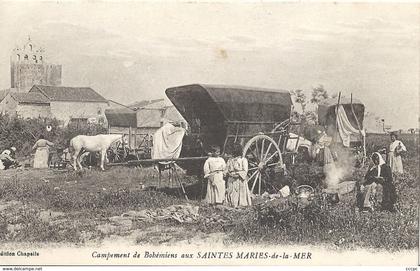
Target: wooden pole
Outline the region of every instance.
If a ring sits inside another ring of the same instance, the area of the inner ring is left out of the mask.
[[[363,136],[363,134],[361,130],[361,126],[358,119],[356,114],[355,113],[352,101],[352,92],[351,95],[351,104],[350,102],[352,112],[357,124],[357,125],[361,139],[363,142],[363,156],[362,165],[364,165],[366,154],[365,140],[365,136]]]
[[[337,139],[337,133],[339,132],[338,129],[339,129],[338,124],[338,108],[340,104],[341,96],[341,92],[340,90],[338,97],[338,99],[337,104],[335,109],[336,121],[335,125],[336,125],[335,133],[334,137],[334,141],[338,140]]]
[[[136,150],[137,146],[137,127],[135,127],[134,130],[134,150]]]
[[[132,141],[132,128],[130,125],[129,130],[129,136],[128,145],[129,149],[131,149],[132,143],[131,145]]]

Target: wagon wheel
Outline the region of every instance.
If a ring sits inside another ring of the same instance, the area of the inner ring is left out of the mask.
[[[113,146],[111,146],[109,150],[110,156],[109,155],[110,161],[110,162],[114,163],[123,162],[126,156],[126,152],[124,144],[123,145],[120,141]]]
[[[248,183],[251,188],[251,192],[255,194],[261,194],[262,190],[262,184],[268,185],[269,177],[268,171],[272,169],[277,166],[283,168],[283,161],[281,152],[277,144],[271,137],[264,135],[257,135],[247,142],[244,148],[243,156],[247,158],[249,166],[248,173]]]

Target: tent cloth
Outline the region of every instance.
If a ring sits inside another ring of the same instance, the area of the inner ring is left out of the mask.
[[[354,134],[359,134],[359,130],[353,127],[349,120],[348,119],[345,111],[343,106],[341,104],[337,109],[337,115],[336,113],[337,119],[337,124],[338,130],[344,146],[349,147],[350,145],[351,135]],[[363,130],[361,130],[363,136],[365,136]]]
[[[153,140],[152,159],[168,159],[179,158],[182,147],[182,142],[185,132],[184,128],[176,127],[169,123],[168,123],[163,126],[157,130],[153,136]]]

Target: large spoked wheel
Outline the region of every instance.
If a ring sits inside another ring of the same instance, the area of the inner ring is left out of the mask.
[[[248,171],[248,184],[250,187],[251,193],[260,195],[263,191],[268,185],[270,180],[270,176],[269,171],[274,169],[274,167],[284,167],[283,162],[282,155],[278,145],[273,139],[268,136],[264,135],[257,135],[247,142],[244,148],[243,152],[243,156],[247,158],[249,166]]]
[[[127,151],[125,145],[120,142],[118,142],[118,143],[114,145],[114,143],[108,150],[108,158],[111,163],[115,163],[124,162],[126,157],[127,157],[128,152]]]

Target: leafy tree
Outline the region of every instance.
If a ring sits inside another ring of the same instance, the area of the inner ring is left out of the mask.
[[[294,98],[295,103],[301,104],[300,105],[303,113],[305,113],[306,105],[307,103],[306,98],[307,100],[305,93],[302,92],[304,91],[299,89],[297,90],[291,92],[291,93]]]
[[[318,104],[323,100],[328,98],[329,97],[327,92],[324,88],[323,85],[318,85],[320,86],[315,87],[312,89],[311,98],[311,103]]]

